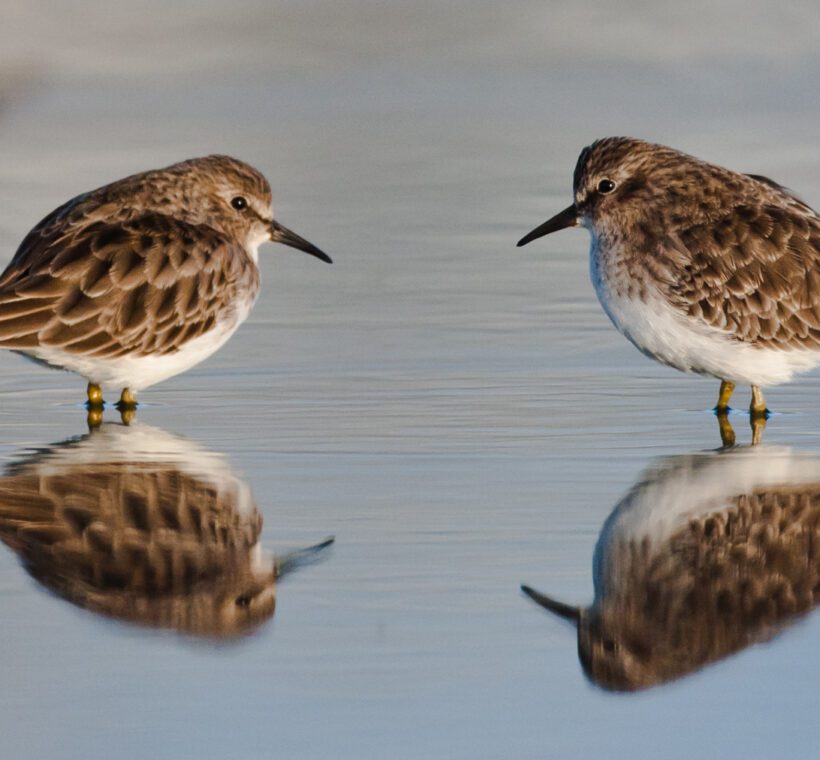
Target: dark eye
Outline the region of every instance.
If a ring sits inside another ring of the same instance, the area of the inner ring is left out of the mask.
[[[617,643],[611,639],[604,639],[602,644],[604,651],[611,654],[617,651]]]
[[[603,179],[599,181],[597,187],[597,191],[601,194],[606,194],[610,193],[614,190],[616,186],[615,182],[609,179]]]
[[[246,198],[242,196],[237,196],[231,199],[231,206],[236,210],[241,211],[246,209],[248,205]]]
[[[250,606],[253,597],[249,594],[245,594],[240,596],[235,599],[235,603],[237,607],[244,608]]]

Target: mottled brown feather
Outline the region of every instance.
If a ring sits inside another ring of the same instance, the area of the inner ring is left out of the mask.
[[[606,594],[584,615],[579,634],[579,652],[591,678],[603,687],[619,690],[633,690],[672,680],[756,642],[767,640],[800,615],[812,610],[820,601],[820,486],[812,484],[761,489],[729,499],[725,508],[694,517],[677,530],[661,545],[621,540],[610,547],[605,572],[610,580]]]
[[[672,303],[689,316],[701,317],[710,325],[724,330],[729,329],[737,340],[771,348],[820,347],[818,320],[820,313],[820,219],[796,207],[771,205],[734,207],[719,224],[705,223],[678,230],[677,237],[689,254],[689,262],[675,271],[672,278],[653,278],[658,288]]]
[[[582,152],[575,170],[575,190],[577,211],[592,224],[599,239],[600,265],[605,271],[608,283],[618,294],[646,301],[652,289],[686,315],[725,332],[733,339],[757,346],[777,349],[820,348],[816,309],[820,306],[820,218],[808,204],[766,176],[740,174],[669,148],[630,138],[615,137],[598,140]],[[624,182],[609,196],[594,191],[599,177],[620,177]]]
[[[114,221],[99,221],[94,214],[86,224],[78,224],[62,206],[30,233],[0,280],[0,346],[11,348],[59,347],[69,352],[88,353],[91,346],[95,356],[112,357],[124,355],[169,354],[210,329],[233,310],[235,301],[254,296],[259,286],[258,269],[241,246],[227,241],[220,233],[203,224],[195,225],[156,213]]]
[[[152,626],[168,627],[203,636],[242,636],[273,614],[274,596],[262,594],[275,586],[274,562],[267,572],[256,567],[255,551],[263,524],[258,510],[239,509],[237,488],[216,489],[206,476],[191,475],[170,462],[111,461],[94,464],[39,466],[38,455],[30,462],[20,464],[0,480],[0,539],[19,555],[29,573],[43,585],[70,602],[103,615]],[[261,595],[252,608],[239,608],[234,600],[242,594]],[[70,451],[75,443],[59,447]]]

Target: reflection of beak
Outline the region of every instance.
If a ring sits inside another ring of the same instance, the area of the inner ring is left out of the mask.
[[[324,558],[323,551],[334,543],[336,537],[330,536],[318,544],[308,547],[304,549],[296,550],[281,557],[275,558],[273,568],[274,574],[277,579],[304,565],[319,561]]]
[[[523,246],[534,240],[556,231],[578,225],[578,211],[574,203],[573,204],[527,234],[517,244],[518,247]]]
[[[523,584],[520,589],[535,602],[542,607],[564,619],[568,620],[577,625],[581,617],[581,608],[567,605],[544,595],[537,591]]]
[[[270,238],[272,242],[278,242],[305,252],[327,263],[332,263],[331,258],[318,248],[303,238],[274,220],[270,224]]]

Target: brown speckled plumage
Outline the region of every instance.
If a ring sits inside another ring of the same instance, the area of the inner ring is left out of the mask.
[[[56,232],[29,240],[23,264],[0,279],[0,346],[21,350],[47,346],[90,356],[109,357],[175,353],[183,344],[213,329],[217,321],[228,316],[240,294],[254,298],[259,288],[259,270],[241,246],[230,243],[206,225],[191,225],[169,217],[152,214],[115,223],[110,220],[72,227],[67,234]]]
[[[244,248],[245,232],[212,195],[212,182],[225,181],[271,205],[271,193],[265,178],[253,168],[226,156],[211,156],[132,176],[75,198],[51,213],[28,234],[0,279],[0,346],[21,350],[47,346],[88,355],[104,357],[169,353],[213,328],[218,319],[226,317],[240,293],[254,299],[259,287],[258,269]]]
[[[579,630],[579,655],[592,680],[609,689],[630,690],[673,680],[755,643],[769,639],[797,616],[812,609],[820,600],[820,484],[810,487],[764,490],[736,496],[729,508],[693,519],[673,534],[662,548],[643,543],[621,543],[611,548],[611,563],[617,563],[619,583],[588,613]]]
[[[736,340],[774,348],[820,347],[820,217],[808,206],[769,178],[742,174],[702,161],[675,150],[629,138],[604,138],[583,151],[575,171],[575,189],[579,210],[601,225],[611,250],[619,251],[624,276],[614,280],[615,287],[633,288],[645,298],[645,285],[649,283],[688,316],[730,333]],[[613,194],[602,196],[588,189],[594,179],[613,176],[623,177]]]
[[[753,413],[758,416],[766,411],[759,387],[790,381],[793,375],[820,364],[820,218],[814,210],[790,192],[766,177],[735,172],[666,147],[623,136],[600,139],[582,151],[574,172],[574,204],[521,238],[519,246],[566,227],[583,226],[591,232],[590,269],[597,296],[616,327],[645,354],[677,369],[710,375],[724,381],[717,411],[726,411],[734,383],[750,384],[754,390]]]
[[[72,199],[43,219],[25,238],[0,279],[0,347],[19,351],[41,361],[78,372],[97,385],[119,383],[138,390],[192,366],[221,345],[249,312],[259,290],[260,280],[255,258],[258,245],[268,240],[291,245],[329,262],[328,256],[272,219],[271,190],[264,176],[251,166],[228,156],[209,156],[130,176]],[[116,360],[170,357],[205,335],[208,343],[178,360],[169,358],[161,367],[155,362],[124,364]]]
[[[282,564],[261,552],[259,542],[263,521],[246,486],[228,471],[220,458],[156,429],[139,426],[133,430],[106,425],[89,436],[53,446],[21,459],[0,478],[0,539],[18,555],[29,573],[48,590],[80,607],[114,619],[206,637],[236,637],[249,633],[274,614],[276,581]],[[155,458],[142,448],[158,451]]]
[[[546,607],[577,620],[579,659],[591,680],[606,689],[632,691],[672,681],[753,644],[769,640],[820,601],[820,481],[811,482],[820,472],[820,462],[779,453],[743,462],[748,452],[742,450],[699,459],[686,457],[658,469],[662,477],[650,476],[633,490],[615,510],[602,531],[594,562],[596,569],[596,597],[593,606],[575,611],[535,592],[528,592]],[[746,492],[731,494],[742,482],[762,484]],[[807,482],[789,484],[787,472]],[[784,477],[782,485],[763,483]]]

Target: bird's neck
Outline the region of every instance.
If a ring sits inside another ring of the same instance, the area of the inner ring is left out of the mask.
[[[605,230],[601,231],[593,228],[591,232],[590,259],[590,274],[594,284],[599,293],[609,293],[615,296],[644,300],[646,296],[645,258],[648,254],[647,242],[640,240],[628,240],[620,234],[613,234]]]

